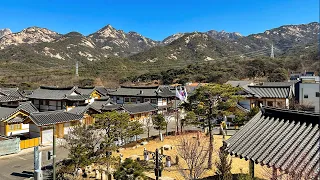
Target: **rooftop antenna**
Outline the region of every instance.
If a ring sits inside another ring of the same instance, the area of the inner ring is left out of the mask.
[[[272,42],[271,51],[270,57],[273,58],[274,58],[274,49],[273,44]]]
[[[76,61],[76,77],[79,77],[78,70],[78,61]]]

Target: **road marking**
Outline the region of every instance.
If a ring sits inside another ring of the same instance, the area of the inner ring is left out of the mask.
[[[24,160],[28,160],[24,158],[18,156],[18,158]]]

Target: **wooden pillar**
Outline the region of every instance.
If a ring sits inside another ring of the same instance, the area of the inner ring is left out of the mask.
[[[249,162],[249,174],[251,178],[254,178],[254,161],[250,159]]]
[[[277,180],[277,169],[273,167],[272,170],[272,180]]]

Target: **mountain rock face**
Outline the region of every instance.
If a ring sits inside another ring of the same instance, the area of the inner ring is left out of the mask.
[[[131,32],[127,33],[121,30],[117,30],[110,25],[107,25],[107,26],[92,34],[88,36],[96,45],[99,48],[106,50],[116,56],[127,56],[150,49],[152,47],[159,45],[159,42],[152,40],[141,35],[135,32]]]
[[[4,29],[0,29],[0,38],[4,36],[12,33],[10,29],[6,28]]]
[[[218,40],[236,40],[242,37],[242,35],[241,34],[236,32],[230,33],[224,31],[220,31],[220,32],[213,30],[211,30],[205,33],[207,34],[211,37]]]
[[[30,27],[25,29],[20,32],[16,33],[12,33],[5,35],[0,38],[0,49],[3,49],[11,45],[27,44],[31,44],[43,42],[51,42],[58,39],[61,35],[53,31],[49,30],[45,28],[34,27]]]
[[[296,46],[298,46],[317,43],[319,32],[319,23],[315,22],[314,23],[295,25],[287,25],[264,31],[266,32],[244,36],[238,33],[230,33],[223,31],[220,32],[213,30],[205,32],[185,33],[178,33],[170,36],[159,42],[145,37],[135,32],[126,32],[116,29],[109,24],[91,35],[85,36],[77,32],[73,32],[63,35],[45,28],[33,27],[27,28],[18,33],[13,33],[8,29],[0,30],[0,56],[7,60],[13,59],[18,60],[22,58],[26,60],[32,56],[34,60],[38,56],[42,58],[45,57],[62,60],[98,61],[111,57],[125,58],[130,60],[148,63],[167,61],[174,63],[180,61],[210,61],[221,58],[235,55],[248,56],[247,52],[252,56],[264,55],[266,56],[270,53],[271,43],[275,48],[275,52],[276,56],[282,54]],[[14,53],[14,57],[9,55]]]

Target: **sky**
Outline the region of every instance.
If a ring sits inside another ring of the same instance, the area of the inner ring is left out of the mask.
[[[247,35],[262,32],[266,30],[289,24],[301,24],[318,21],[319,23],[319,0],[135,0],[42,0],[3,0],[0,4],[0,29],[8,28],[15,32],[33,26],[44,27],[62,34],[74,31],[87,35],[93,33],[107,25],[111,24],[114,28],[124,30],[125,32],[134,31],[155,40],[161,40],[175,33],[213,30],[231,32],[238,32],[243,35]]]

